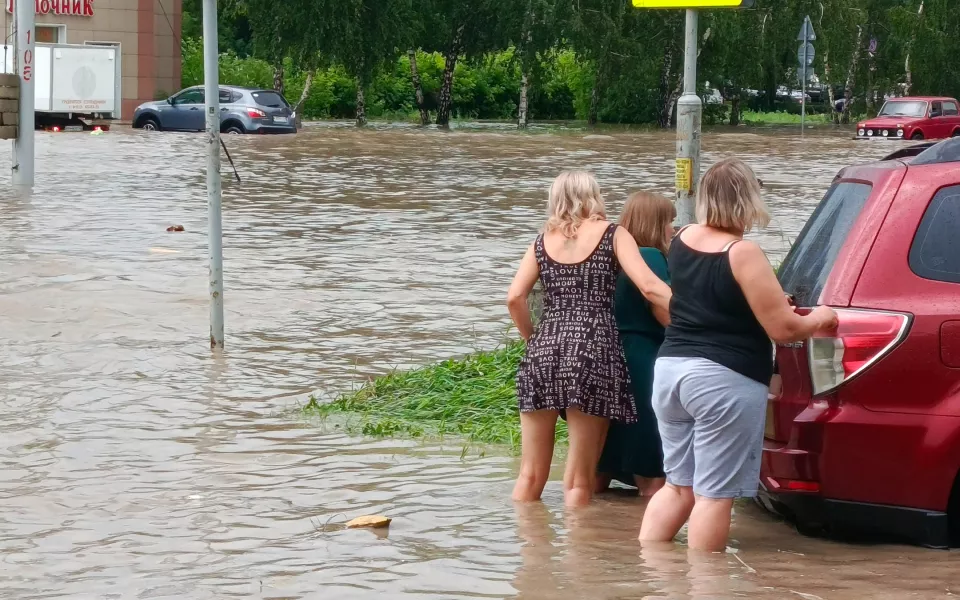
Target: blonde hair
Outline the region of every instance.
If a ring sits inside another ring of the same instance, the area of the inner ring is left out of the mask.
[[[629,195],[618,223],[625,228],[637,242],[638,246],[655,248],[666,254],[670,243],[666,231],[667,227],[676,217],[676,210],[672,201],[663,195],[642,191]]]
[[[699,224],[739,234],[751,230],[754,226],[765,227],[770,223],[770,216],[761,197],[761,188],[758,180],[752,169],[742,161],[736,158],[727,158],[716,163],[707,170],[700,184],[696,201],[696,216]]]
[[[607,219],[604,203],[599,186],[593,175],[585,171],[573,170],[562,172],[551,185],[547,207],[547,219],[544,232],[559,231],[567,238],[575,238],[581,224],[585,221],[598,221]]]

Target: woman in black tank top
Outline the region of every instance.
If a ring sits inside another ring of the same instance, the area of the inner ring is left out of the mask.
[[[734,498],[755,496],[758,484],[768,388],[773,372],[773,340],[780,343],[804,340],[817,331],[836,327],[836,314],[822,306],[807,316],[798,316],[790,306],[763,251],[754,243],[742,240],[744,233],[756,225],[765,226],[769,220],[756,176],[747,165],[736,159],[726,159],[712,166],[704,176],[697,197],[697,224],[681,230],[672,243],[669,259],[673,293],[670,309],[671,324],[667,329],[655,369],[653,403],[662,440],[667,485],[652,498],[643,518],[640,536],[641,541],[671,541],[689,517],[689,546],[696,550],[721,551],[726,547]]]
[[[755,316],[732,271],[729,252],[740,240],[729,241],[720,252],[705,252],[689,247],[678,234],[672,241],[669,262],[671,272],[675,273],[674,294],[671,305],[671,322],[658,357],[696,357],[711,360],[733,371],[767,385],[773,373],[772,349],[771,340]]]

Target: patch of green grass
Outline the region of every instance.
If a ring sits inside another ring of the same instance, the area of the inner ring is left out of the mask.
[[[758,112],[746,110],[742,114],[742,118],[743,122],[750,126],[777,125],[795,125],[799,126],[801,122],[801,115],[781,111],[775,112]],[[809,125],[828,125],[832,123],[830,115],[826,114],[812,114],[806,116],[806,123]]]
[[[516,449],[520,442],[519,414],[515,390],[516,371],[524,353],[524,344],[518,340],[492,351],[481,352],[408,371],[398,371],[372,379],[354,391],[340,395],[330,402],[322,402],[313,396],[303,410],[311,416],[327,417],[337,415],[356,417],[357,423],[348,427],[349,431],[371,436],[394,436],[418,438],[451,436],[483,444],[506,444]],[[566,430],[562,423],[558,430],[559,439],[566,439]]]

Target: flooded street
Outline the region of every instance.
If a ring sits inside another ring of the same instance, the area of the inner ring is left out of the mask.
[[[227,182],[229,164],[224,160],[226,354],[218,358],[209,353],[203,137],[199,135],[142,134],[121,129],[102,136],[37,134],[37,187],[32,197],[16,197],[9,187],[9,143],[1,149],[0,254],[0,599],[252,598],[403,599],[507,598],[569,600],[584,598],[931,599],[960,595],[956,554],[897,546],[859,546],[806,538],[752,506],[738,508],[732,537],[739,552],[699,559],[676,547],[641,549],[635,540],[644,506],[636,499],[607,497],[580,514],[564,515],[559,480],[550,481],[543,504],[517,511],[508,499],[516,462],[506,454],[461,455],[461,445],[352,438],[301,419],[296,407],[311,394],[347,389],[364,377],[497,345],[509,333],[504,294],[519,258],[539,227],[549,183],[561,168],[578,167],[595,171],[613,212],[618,212],[627,192],[641,187],[672,193],[674,140],[672,133],[614,133],[597,137],[578,130],[527,134],[482,127],[446,134],[409,128],[367,129],[323,124],[293,137],[226,137],[244,184]],[[763,181],[775,221],[761,240],[774,259],[782,256],[840,167],[887,154],[892,145],[855,143],[843,134],[740,133],[707,134],[706,163],[734,153],[751,163]],[[388,535],[341,528],[345,519],[374,512],[395,518]],[[185,233],[165,233],[179,223]]]

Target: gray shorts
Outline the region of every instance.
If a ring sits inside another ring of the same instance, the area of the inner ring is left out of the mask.
[[[758,488],[768,388],[769,387],[704,358],[660,358],[656,361],[652,402],[663,444],[664,466],[668,483],[678,486],[692,487],[696,495],[719,499],[756,496]]]

